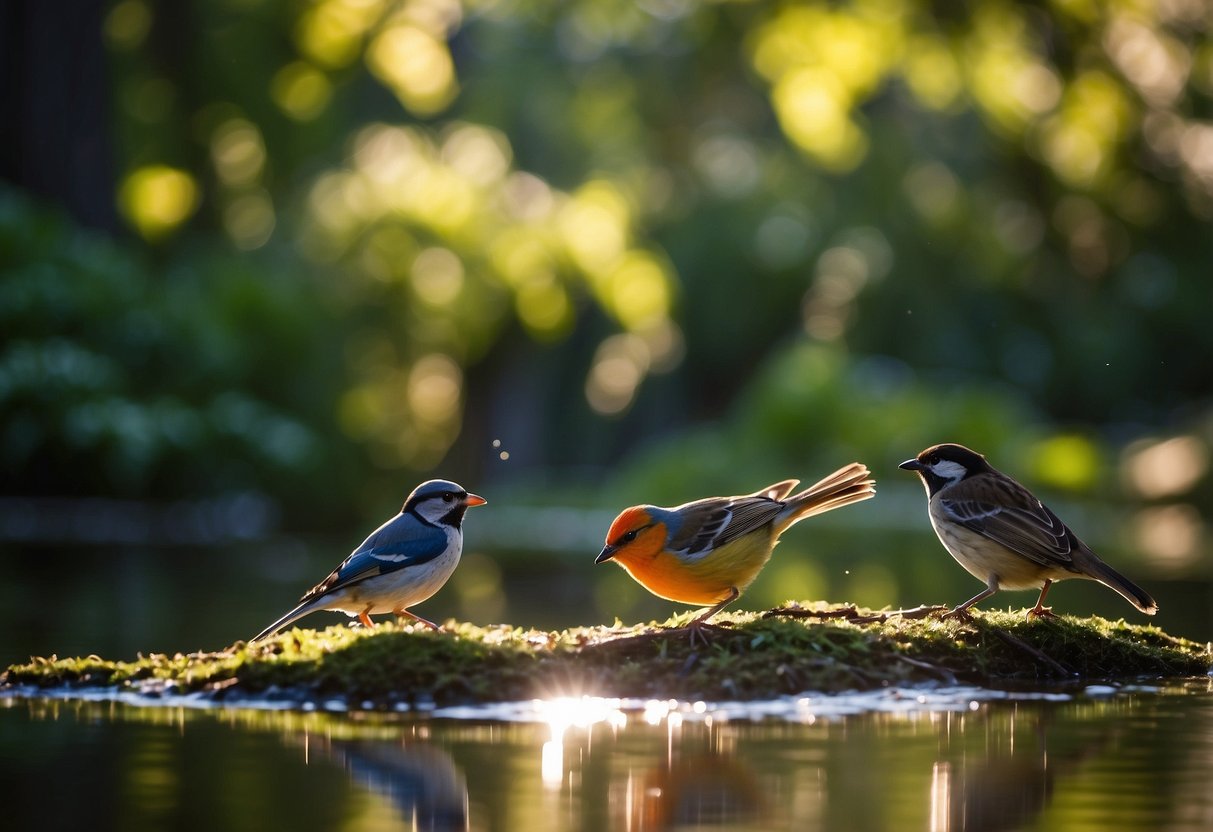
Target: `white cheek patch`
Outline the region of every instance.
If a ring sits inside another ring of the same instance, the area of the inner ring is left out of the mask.
[[[450,511],[454,503],[446,503],[439,498],[424,500],[417,505],[416,510],[418,514],[431,523],[436,524]]]
[[[951,482],[955,482],[963,479],[967,472],[966,468],[958,463],[946,460],[942,460],[930,466],[933,473],[941,478]]]

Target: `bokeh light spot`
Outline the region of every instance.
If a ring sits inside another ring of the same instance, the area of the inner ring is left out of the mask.
[[[601,275],[615,265],[626,248],[631,211],[626,200],[613,185],[602,181],[595,181],[588,184],[575,193],[562,210],[559,220],[559,225],[566,245],[575,261],[583,270],[592,275]]]
[[[647,374],[651,360],[647,344],[640,336],[628,333],[611,336],[603,341],[596,352],[591,370],[586,383],[586,399],[595,411],[604,415],[613,415],[621,413],[631,405],[640,384]]]
[[[775,109],[784,130],[795,144],[825,167],[835,172],[846,172],[856,167],[866,154],[868,145],[867,138],[850,117],[851,96],[833,74],[814,68],[802,68],[785,74],[775,85],[772,95]]]
[[[439,307],[447,306],[457,298],[464,285],[465,273],[463,263],[455,253],[445,248],[433,247],[421,251],[415,259],[411,270],[412,286],[419,299],[432,306]]]
[[[163,165],[151,165],[136,169],[124,179],[119,190],[119,209],[140,235],[149,240],[161,239],[177,229],[196,209],[199,195],[195,181],[189,172]]]
[[[1149,507],[1141,510],[1134,516],[1132,526],[1134,544],[1146,557],[1154,567],[1173,573],[1183,574],[1197,568],[1201,560],[1201,552],[1204,545],[1204,526],[1200,513],[1193,505],[1180,504]]]
[[[671,279],[666,268],[651,254],[643,252],[632,252],[627,255],[606,281],[606,297],[607,305],[624,325],[632,330],[644,329],[658,324],[669,314],[671,302]]]
[[[440,354],[432,354],[422,358],[413,366],[408,379],[408,398],[410,409],[419,421],[435,425],[441,425],[449,422],[457,416],[462,390],[462,372],[457,363],[448,356]]]
[[[295,30],[295,41],[300,51],[314,62],[326,67],[335,69],[347,66],[356,60],[362,45],[363,35],[381,13],[382,0],[324,0],[315,4],[300,17]]]
[[[1090,489],[1098,479],[1101,468],[1101,461],[1098,447],[1092,440],[1084,436],[1065,434],[1052,437],[1039,442],[1030,452],[1029,459],[1033,477],[1036,481],[1055,487],[1078,491]]]
[[[332,96],[332,85],[325,74],[304,61],[296,61],[282,68],[272,79],[270,89],[271,96],[279,108],[295,121],[305,122],[315,119],[325,110]]]
[[[243,250],[251,250],[259,248],[268,242],[276,224],[275,212],[268,192],[259,189],[234,197],[223,209],[223,224],[226,232],[236,246]]]
[[[265,164],[266,152],[260,131],[255,125],[244,119],[237,118],[225,121],[213,133],[211,139],[211,156],[216,172],[222,182],[230,187],[245,186],[257,180]]]
[[[103,27],[103,33],[108,43],[114,48],[129,51],[137,49],[144,41],[151,27],[152,15],[148,3],[143,0],[123,0],[114,5],[106,16]]]
[[[566,333],[573,322],[573,309],[566,290],[548,274],[541,273],[519,285],[516,291],[516,309],[520,319],[532,335],[545,340],[558,337]]]
[[[1181,495],[1189,491],[1209,472],[1210,454],[1208,447],[1196,436],[1179,436],[1159,442],[1145,442],[1136,444],[1127,449],[1122,467],[1122,477],[1130,487],[1147,500]]]
[[[407,25],[395,25],[382,30],[374,39],[366,51],[366,61],[373,74],[386,84],[408,110],[419,115],[433,115],[446,108],[458,92],[453,63],[445,42],[420,28]]]

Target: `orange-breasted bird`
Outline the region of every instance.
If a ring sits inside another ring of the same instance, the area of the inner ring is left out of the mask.
[[[800,480],[784,480],[746,496],[706,498],[671,508],[643,505],[627,508],[613,521],[596,564],[611,560],[620,564],[634,579],[651,592],[668,600],[711,607],[690,624],[693,639],[707,621],[749,586],[767,562],[781,534],[798,520],[873,497],[876,485],[865,465],[852,462],[796,495],[789,496]]]

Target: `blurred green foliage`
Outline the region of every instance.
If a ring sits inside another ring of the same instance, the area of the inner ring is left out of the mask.
[[[307,479],[323,472],[329,485],[349,476],[331,443],[336,432],[329,405],[341,388],[342,366],[323,341],[334,320],[313,293],[301,292],[298,281],[260,259],[243,261],[213,248],[180,258],[161,276],[147,259],[98,235],[83,234],[56,215],[32,208],[28,201],[9,191],[0,193],[0,253],[6,268],[0,287],[0,326],[6,335],[0,353],[0,451],[10,494],[79,496],[94,495],[165,498],[256,489],[278,493],[283,500],[321,509],[323,497]]]
[[[639,447],[629,478],[730,490],[742,465],[748,486],[854,456],[899,459],[943,438],[1028,456],[1059,487],[1090,490],[1111,467],[1099,445],[1188,429],[1202,439],[1213,383],[1209,370],[1213,195],[1213,55],[1208,4],[1193,1],[934,4],[917,0],[758,3],[687,0],[231,0],[191,3],[117,0],[106,17],[121,171],[116,201],[140,242],[98,242],[8,194],[3,202],[3,454],[17,490],[161,496],[256,486],[296,507],[353,506],[441,463],[459,477],[602,469]]]

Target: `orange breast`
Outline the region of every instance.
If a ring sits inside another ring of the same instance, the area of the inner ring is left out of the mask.
[[[654,555],[636,555],[623,551],[615,558],[637,582],[658,596],[678,602],[701,605],[715,604],[729,596],[732,586],[742,591],[751,583],[769,558],[772,547],[769,531],[765,530],[743,537],[697,560],[685,560],[664,550]]]

